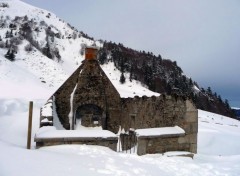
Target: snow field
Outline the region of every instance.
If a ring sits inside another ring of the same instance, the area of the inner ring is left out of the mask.
[[[180,152],[169,152],[163,155],[161,154],[138,156],[134,154],[118,153],[107,148],[98,146],[76,145],[66,145],[46,147],[38,149],[34,149],[35,144],[33,142],[31,150],[26,150],[28,110],[28,100],[18,99],[0,99],[0,153],[1,157],[0,164],[0,175],[7,176],[23,175],[28,176],[34,175],[39,176],[46,175],[56,176],[71,175],[107,175],[128,176],[132,175],[173,176],[173,175],[182,176],[223,175],[238,176],[240,172],[240,153],[238,143],[240,131],[239,122],[232,119],[203,111],[199,111],[199,122],[198,145],[199,143],[198,154],[193,158],[170,156]],[[34,100],[33,128],[32,137],[32,142],[39,125],[39,109],[45,101],[41,100]],[[215,124],[221,120],[223,125]],[[226,144],[232,141],[232,145]],[[236,125],[234,127],[228,123]],[[225,138],[225,142],[221,139]]]
[[[240,141],[238,140],[240,137],[240,121],[233,119],[220,115],[200,110],[199,111],[199,122],[198,143],[199,143],[198,148],[199,153],[205,154],[208,155],[229,156],[234,155],[240,155]]]

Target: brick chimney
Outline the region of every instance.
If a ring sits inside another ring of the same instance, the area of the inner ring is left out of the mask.
[[[85,50],[85,59],[88,60],[92,60],[97,59],[97,55],[98,49],[97,47],[89,46],[90,47],[86,47]]]

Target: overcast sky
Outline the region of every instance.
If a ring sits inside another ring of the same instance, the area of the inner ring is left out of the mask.
[[[149,51],[155,54],[160,54],[165,58],[177,61],[178,65],[183,69],[184,73],[199,83],[202,87],[206,88],[209,86],[215,91],[222,96],[223,99],[229,99],[230,105],[240,107],[240,9],[240,0],[117,0],[72,0],[68,1],[64,0],[23,0],[23,1],[35,6],[51,11],[61,18],[68,22],[79,30],[84,32],[96,39],[100,39],[122,43],[126,46],[135,49]]]

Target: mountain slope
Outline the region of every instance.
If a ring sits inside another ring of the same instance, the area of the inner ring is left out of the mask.
[[[137,80],[144,84],[148,86],[149,89],[156,92],[163,93],[171,94],[181,96],[192,99],[197,108],[221,114],[232,117],[236,117],[235,116],[229,105],[227,100],[223,101],[220,96],[213,92],[209,86],[206,90],[204,88],[200,88],[198,84],[189,77],[185,75],[181,68],[178,66],[176,61],[172,61],[168,59],[163,59],[160,55],[156,56],[149,52],[141,51],[137,51],[126,47],[122,44],[118,44],[110,42],[104,42],[99,54],[99,60],[101,64],[108,64],[108,62],[113,62],[116,68],[121,71],[123,75],[127,73],[129,74],[129,81],[133,80]]]
[[[98,41],[95,41],[82,32],[77,31],[76,29],[49,12],[29,5],[17,0],[11,0],[0,3],[0,9],[1,23],[2,29],[0,33],[1,38],[0,45],[0,65],[3,69],[0,70],[1,75],[0,80],[4,86],[0,90],[2,92],[15,84],[20,85],[24,83],[20,89],[34,89],[38,87],[38,92],[42,92],[44,94],[44,98],[48,97],[60,86],[81,63],[84,58],[84,46],[96,45],[100,48],[102,44]],[[102,67],[120,93],[124,97],[132,97],[136,95],[142,96],[145,95],[160,95],[150,91],[139,83],[135,81],[123,85],[119,83],[119,71],[109,64]],[[9,93],[2,96],[20,97],[18,93],[16,95],[12,90],[7,92]],[[11,59],[5,56],[8,52],[13,53],[15,57]],[[39,99],[41,94],[37,94]]]
[[[99,59],[103,69],[120,93],[122,97],[126,97],[141,96],[145,95],[150,96],[160,93],[177,94],[186,98],[191,98],[198,108],[230,116],[234,116],[227,102],[223,102],[217,95],[208,90],[201,88],[190,78],[185,75],[182,70],[175,61],[163,59],[161,55],[155,56],[151,53],[143,51],[137,51],[126,47],[121,44],[117,44],[109,42],[96,41],[84,33],[79,31],[50,12],[32,6],[17,0],[0,1],[0,62],[1,70],[0,83],[5,86],[0,87],[0,92],[5,92],[9,87],[13,89],[3,96],[9,96],[14,95],[18,97],[22,90],[37,90],[39,99],[43,93],[44,98],[49,97],[70,75],[81,63],[84,58],[84,50],[85,46],[95,45],[101,48],[99,54]],[[13,86],[18,84],[18,88]],[[13,90],[17,88],[18,92]]]
[[[93,41],[84,38],[78,40],[78,44],[74,41],[67,39],[60,39],[55,37],[52,46],[60,50],[62,55],[61,60],[57,60],[56,57],[50,59],[42,53],[42,50],[46,44],[47,30],[55,31],[55,33],[63,33],[67,35],[73,35],[74,30],[66,23],[57,18],[56,16],[44,10],[31,6],[20,1],[11,0],[11,1],[2,2],[2,4],[7,4],[7,7],[0,7],[1,24],[2,28],[0,32],[1,39],[0,60],[1,68],[6,68],[1,70],[1,75],[6,75],[1,77],[1,81],[7,81],[16,84],[22,84],[22,80],[34,86],[36,81],[40,87],[51,89],[56,89],[68,76],[77,66],[76,62],[81,62],[82,57],[79,53],[79,49],[71,49],[75,46],[78,46],[82,43],[93,43]],[[4,56],[8,50],[13,50],[15,55],[14,62],[9,62]],[[65,44],[65,43],[75,42],[70,46]],[[25,46],[30,46],[31,48],[26,51]],[[24,69],[25,74],[19,73],[19,70],[23,71]],[[32,76],[32,80],[25,79]],[[12,34],[12,36],[7,36],[7,33]]]

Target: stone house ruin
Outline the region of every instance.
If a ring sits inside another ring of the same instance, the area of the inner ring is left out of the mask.
[[[48,101],[45,107],[51,107],[50,112],[45,114],[46,108],[41,109],[40,129],[35,138],[37,147],[60,144],[89,144],[106,146],[116,151],[119,143],[117,134],[120,127],[128,134],[134,134],[134,138],[130,138],[128,146],[122,147],[122,149],[128,149],[137,145],[137,154],[142,155],[148,153],[161,153],[169,151],[188,151],[193,153],[197,152],[198,115],[197,110],[194,106],[191,101],[177,95],[173,96],[163,94],[159,96],[155,96],[149,97],[145,96],[141,97],[137,96],[133,98],[122,98],[117,90],[108,78],[100,66],[97,59],[97,49],[92,47],[85,50],[85,59],[79,67],[53,95]],[[100,131],[90,132],[95,134],[84,133],[79,127],[91,128],[98,127]],[[56,130],[60,124],[62,130]],[[119,141],[123,142],[125,138],[120,138]],[[55,126],[55,131],[53,129]]]

